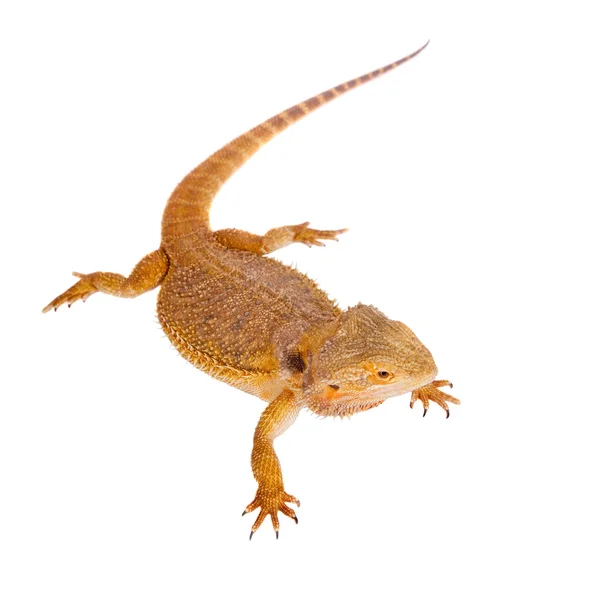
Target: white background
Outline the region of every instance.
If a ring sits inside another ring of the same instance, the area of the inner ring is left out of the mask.
[[[1,94],[2,362],[0,424],[0,595],[3,599],[268,598],[599,598],[599,445],[598,340],[599,46],[593,2],[254,2],[139,3],[23,2],[3,5],[0,16]],[[430,46],[413,62],[326,107],[275,140],[227,184],[214,205],[213,224],[257,231],[310,219],[316,227],[350,227],[340,242],[324,248],[289,247],[277,256],[313,276],[344,307],[362,300],[407,323],[433,352],[442,376],[452,379],[461,402],[448,421],[435,405],[424,420],[403,396],[350,420],[318,419],[306,413],[277,443],[288,491],[302,499],[298,526],[286,519],[277,543],[268,523],[248,542],[253,516],[239,517],[256,490],[248,464],[253,430],[264,404],[193,369],[169,346],[154,317],[155,292],[131,301],[96,295],[88,303],[42,316],[41,307],[73,283],[70,271],[112,270],[127,273],[140,257],[158,246],[162,209],[172,189],[185,173],[226,141],[291,104],[415,50],[430,37]]]

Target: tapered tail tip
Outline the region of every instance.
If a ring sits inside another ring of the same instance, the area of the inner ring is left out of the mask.
[[[425,49],[429,44],[430,43],[430,39],[429,39],[425,42],[426,43],[419,48],[419,49],[414,52],[412,56],[415,56]]]

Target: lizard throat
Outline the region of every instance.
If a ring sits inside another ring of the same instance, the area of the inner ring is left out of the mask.
[[[383,402],[386,398],[372,398],[368,399],[354,398],[341,398],[333,400],[329,398],[318,397],[311,400],[306,407],[317,415],[325,417],[330,416],[348,417],[356,413],[365,411],[375,407]]]

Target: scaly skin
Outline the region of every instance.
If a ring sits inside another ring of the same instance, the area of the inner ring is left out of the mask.
[[[323,104],[405,63],[427,46],[391,64],[319,94],[284,111],[246,132],[210,156],[183,179],[168,201],[163,217],[161,247],[143,258],[128,277],[113,273],[75,274],[80,280],[44,308],[45,312],[101,292],[123,297],[135,297],[160,285],[157,309],[162,328],[183,357],[209,374],[268,402],[255,431],[251,463],[259,489],[244,513],[261,508],[250,534],[250,538],[268,515],[278,536],[278,511],[297,521],[295,513],[286,503],[300,503],[284,490],[281,468],[273,447],[274,440],[295,421],[302,407],[321,415],[348,415],[377,406],[387,398],[412,391],[411,406],[420,399],[426,412],[431,401],[438,404],[449,414],[447,403],[460,404],[457,399],[439,390],[450,382],[434,380],[438,370],[430,353],[406,325],[389,319],[372,306],[358,305],[342,312],[310,278],[264,255],[293,243],[322,246],[324,240],[334,240],[346,230],[315,230],[306,223],[272,229],[262,236],[235,229],[212,231],[209,224],[210,203],[224,182],[270,139]]]

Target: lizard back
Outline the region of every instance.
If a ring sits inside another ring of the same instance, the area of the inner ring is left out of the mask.
[[[295,270],[259,253],[227,247],[218,241],[209,224],[209,211],[213,199],[223,184],[261,147],[292,124],[337,97],[376,78],[413,58],[425,48],[427,43],[417,51],[383,67],[334,87],[281,112],[241,135],[214,153],[185,177],[175,189],[168,201],[163,215],[161,248],[168,257],[169,269],[161,285],[158,301],[159,322],[173,344],[186,359],[216,377],[266,399],[276,396],[280,389],[279,383],[286,372],[286,351],[296,343],[307,329],[336,319],[341,311],[312,280]]]
[[[202,249],[196,253],[196,265],[171,268],[160,288],[157,307],[159,320],[171,341],[182,355],[196,366],[225,381],[261,397],[271,395],[271,389],[264,390],[281,371],[281,363],[285,362],[287,349],[292,347],[308,327],[334,320],[340,313],[340,309],[311,279],[276,260],[244,251],[228,249],[207,240]]]

